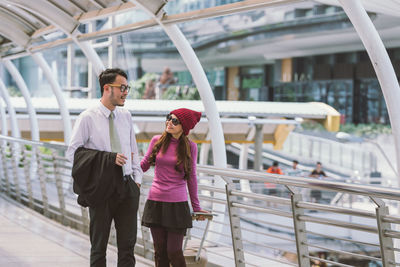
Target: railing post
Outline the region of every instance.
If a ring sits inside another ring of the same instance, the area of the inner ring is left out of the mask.
[[[67,225],[66,206],[64,197],[64,193],[61,175],[60,174],[60,169],[58,166],[57,152],[53,150],[52,154],[53,158],[53,164],[55,180],[57,191],[61,216],[61,223],[65,225]]]
[[[46,179],[45,168],[43,164],[42,163],[42,158],[40,154],[40,149],[38,149],[36,154],[37,160],[39,177],[41,193],[42,197],[43,210],[43,214],[47,217],[49,217],[49,206],[47,193],[46,186]]]
[[[153,243],[151,241],[149,228],[141,226],[141,230],[143,242],[143,256],[148,259],[153,259],[153,254],[151,248],[153,247]],[[142,194],[140,194],[139,205],[139,210],[138,208],[140,218],[142,218],[142,215],[143,213],[146,200],[146,197]]]
[[[7,156],[6,154],[7,146],[6,142],[2,142],[1,147],[1,153],[3,168],[4,178],[5,182],[6,192],[10,197],[11,195],[11,189],[8,172]]]
[[[28,204],[31,209],[34,209],[34,204],[32,187],[30,175],[31,164],[32,156],[33,154],[28,152],[25,146],[24,147],[23,151],[22,149],[23,155],[24,172],[25,178],[26,188],[28,196]],[[30,160],[29,161],[28,157],[31,156]]]
[[[375,203],[377,205],[376,210],[376,215],[380,245],[381,257],[383,266],[387,267],[391,266],[395,266],[395,256],[393,247],[393,239],[385,235],[386,230],[391,230],[391,224],[383,221],[383,217],[389,214],[389,209],[382,200],[377,198],[371,197],[371,198]]]
[[[299,217],[304,215],[304,208],[298,208],[297,205],[298,202],[302,201],[302,196],[299,194],[295,194],[294,191],[289,188],[291,192],[291,201],[293,217],[293,221],[296,241],[296,247],[297,251],[298,263],[300,267],[310,267],[310,261],[305,255],[309,256],[308,245],[307,247],[306,225],[304,221],[299,220]]]
[[[232,204],[232,197],[230,193],[234,188],[233,189],[234,184],[228,183],[226,185],[226,189],[227,205],[229,214],[231,233],[233,250],[234,254],[235,264],[236,267],[243,267],[245,266],[245,262],[243,248],[241,232],[240,219],[238,215],[237,208],[233,207]]]
[[[19,162],[19,158],[20,158],[18,154],[19,149],[18,148],[18,144],[15,144],[15,143],[10,146],[11,162],[13,171],[14,185],[16,200],[19,202],[21,202],[21,195],[19,183],[18,166]]]

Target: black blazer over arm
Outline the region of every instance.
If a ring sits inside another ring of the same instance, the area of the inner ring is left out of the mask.
[[[123,185],[123,180],[122,167],[115,164],[116,154],[117,153],[101,151],[80,147],[75,151],[72,171],[73,183],[73,189],[76,194],[78,194],[78,202],[81,206],[88,207],[86,206],[93,207],[111,197],[111,196],[116,190],[120,192]]]

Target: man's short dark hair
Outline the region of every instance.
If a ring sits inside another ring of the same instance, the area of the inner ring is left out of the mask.
[[[273,166],[277,167],[279,164],[277,161],[273,161]]]
[[[318,161],[316,164],[318,165],[322,165],[322,163]]]
[[[298,164],[299,162],[297,160],[293,160],[293,163]]]
[[[114,82],[118,74],[119,75],[125,77],[127,80],[128,78],[126,72],[121,69],[117,68],[110,68],[112,69],[107,69],[101,72],[99,76],[99,81],[101,92],[101,96],[103,96],[104,89],[104,85],[109,84]]]

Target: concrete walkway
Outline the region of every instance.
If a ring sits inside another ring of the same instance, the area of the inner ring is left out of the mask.
[[[5,197],[0,192],[0,266],[15,267],[29,267],[85,267],[89,266],[89,258],[90,244],[88,236],[67,227],[65,227]],[[107,253],[107,266],[117,266],[117,257],[116,248],[109,246]],[[136,266],[153,266],[152,262],[138,256],[136,256],[137,263]]]

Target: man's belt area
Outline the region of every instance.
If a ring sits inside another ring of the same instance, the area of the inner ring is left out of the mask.
[[[124,175],[123,177],[123,181],[126,182],[130,180],[128,179],[132,179],[134,181],[133,175],[131,174],[127,175]]]

